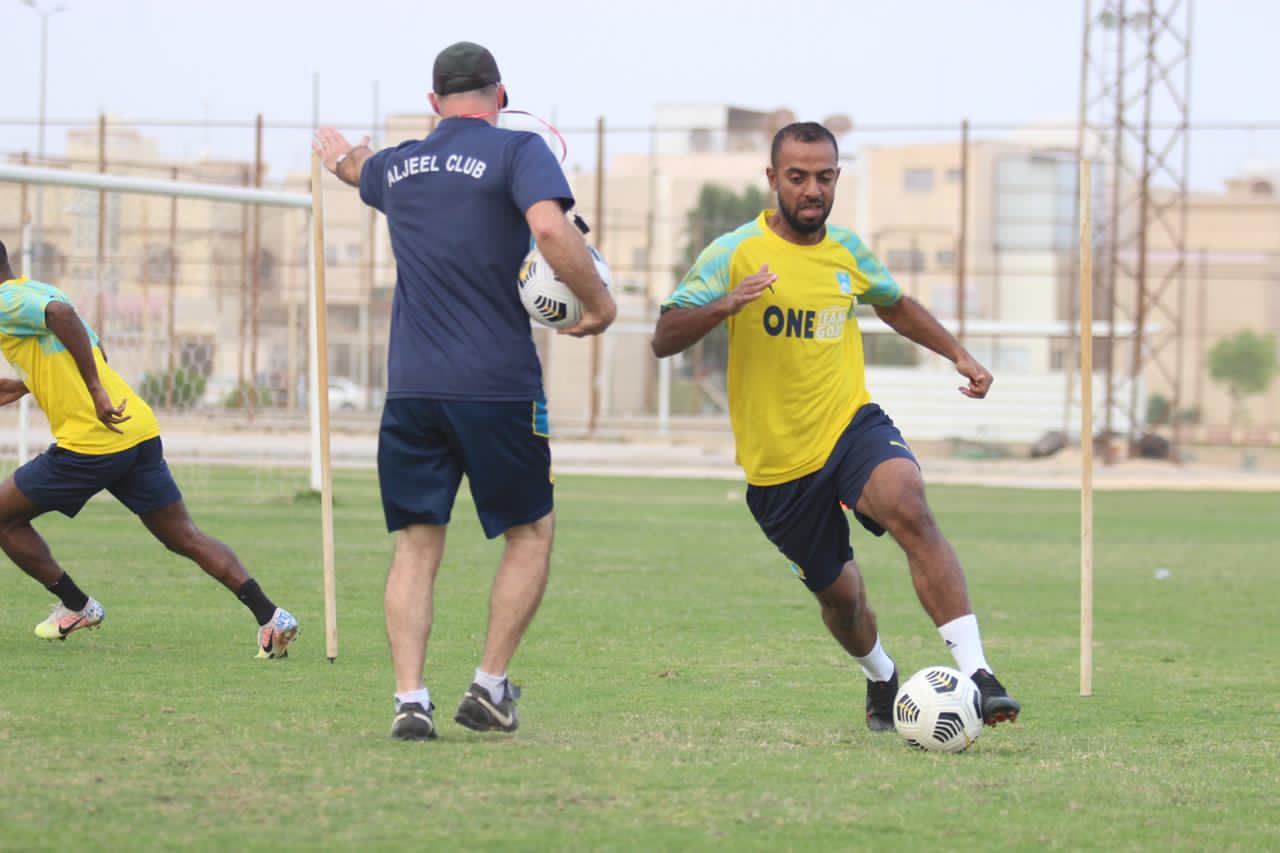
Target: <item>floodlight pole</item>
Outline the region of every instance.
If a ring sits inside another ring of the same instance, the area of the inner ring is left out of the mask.
[[[41,20],[39,89],[37,145],[37,159],[43,165],[45,150],[45,141],[47,94],[48,24],[51,17],[69,9],[66,4],[59,4],[50,9],[40,6],[33,0],[22,0]],[[34,230],[30,245],[33,249],[37,243],[43,240],[42,228],[43,222],[43,186],[36,186]],[[30,275],[32,271],[24,269],[24,274]]]

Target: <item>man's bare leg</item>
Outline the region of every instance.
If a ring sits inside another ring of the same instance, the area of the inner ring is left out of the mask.
[[[543,597],[549,574],[549,560],[554,530],[554,513],[550,513],[535,522],[506,530],[506,548],[491,590],[489,624],[483,657],[474,682],[465,695],[455,715],[455,722],[478,731],[514,731],[520,723],[513,703],[517,695],[507,682],[507,668]]]
[[[892,535],[905,552],[918,598],[952,653],[958,669],[977,683],[982,693],[984,718],[988,724],[1016,719],[1020,706],[995,678],[986,659],[977,620],[970,605],[964,573],[954,549],[942,534],[926,501],[922,475],[914,462],[903,457],[883,461],[872,473],[857,504],[858,511],[877,521]]]
[[[386,627],[392,658],[397,695],[408,694],[424,688],[424,670],[427,644],[431,630],[433,613],[433,587],[444,550],[446,526],[418,524],[404,528],[396,533],[394,553],[385,588],[384,609]]]

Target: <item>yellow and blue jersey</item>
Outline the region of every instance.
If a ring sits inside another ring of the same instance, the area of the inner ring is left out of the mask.
[[[705,305],[728,294],[737,284],[766,264],[778,279],[759,298],[728,319],[728,397],[738,461],[751,485],[768,486],[792,481],[820,469],[858,409],[871,400],[865,382],[863,344],[855,313],[856,304],[893,305],[902,297],[901,288],[851,229],[828,226],[823,241],[814,245],[797,245],[772,232],[766,221],[774,211],[766,210],[755,220],[717,239],[700,256],[662,308],[687,308]]]
[[[60,340],[46,325],[45,310],[50,301],[71,302],[57,287],[22,276],[0,284],[0,348],[47,417],[58,447],[78,453],[98,455],[120,452],[159,435],[159,426],[153,411],[107,363],[100,348],[98,335],[85,323],[101,382],[114,404],[127,399],[125,411],[132,418],[118,425],[123,434],[114,433],[99,421],[93,401],[71,354]]]

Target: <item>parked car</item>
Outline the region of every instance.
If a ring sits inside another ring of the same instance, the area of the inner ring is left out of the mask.
[[[335,376],[329,378],[329,403],[331,411],[362,411],[369,408],[368,402],[370,398],[367,388],[345,377]],[[375,407],[381,398],[380,392],[374,391],[373,400]]]

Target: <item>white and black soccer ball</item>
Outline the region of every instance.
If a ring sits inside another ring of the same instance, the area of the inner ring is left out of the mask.
[[[958,753],[968,748],[983,730],[980,693],[975,683],[952,668],[931,666],[917,672],[901,686],[894,703],[894,722],[897,730],[913,748],[931,751]]]
[[[536,246],[528,254],[522,264],[518,278],[519,296],[526,311],[535,322],[551,328],[565,328],[578,324],[583,312],[582,303],[564,282],[560,280]],[[588,246],[598,274],[607,287],[611,287],[611,273],[604,259],[594,247]]]

